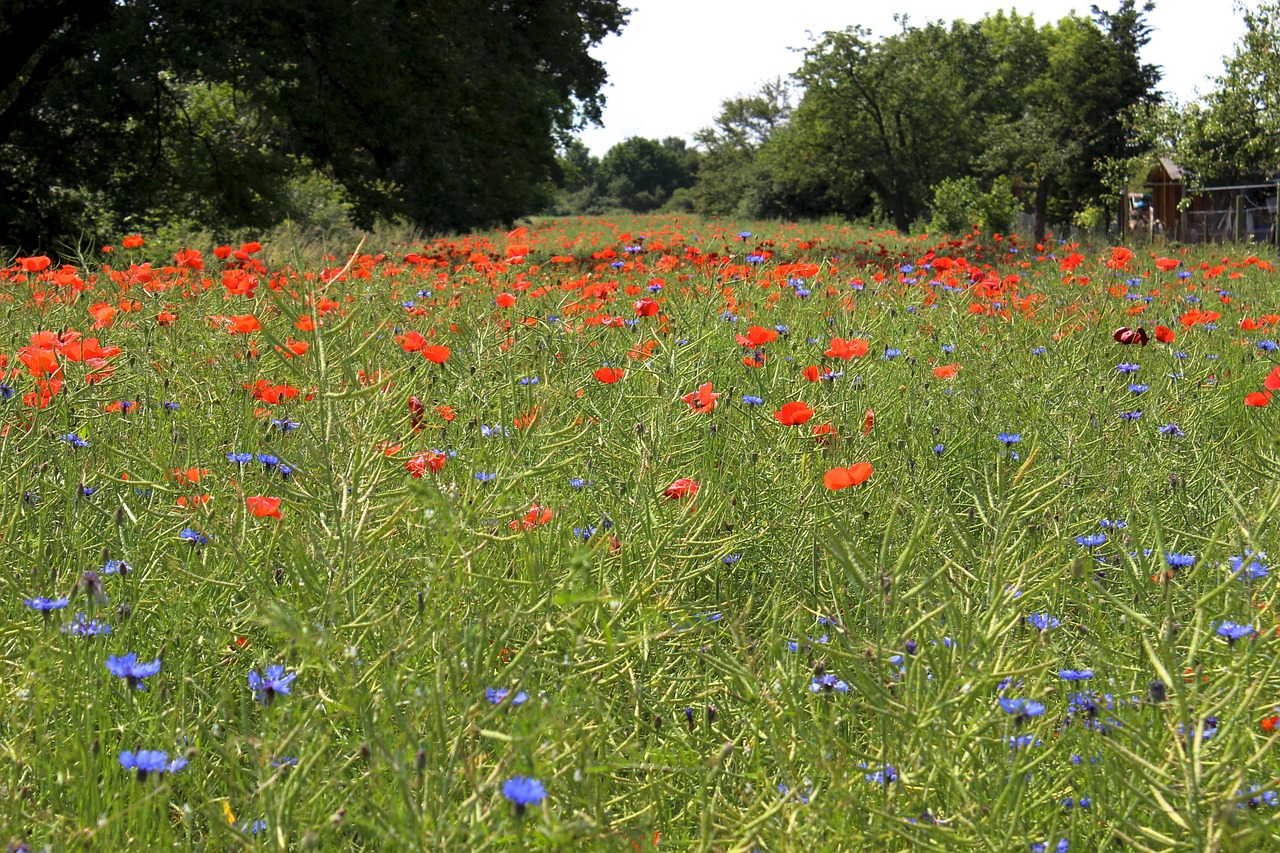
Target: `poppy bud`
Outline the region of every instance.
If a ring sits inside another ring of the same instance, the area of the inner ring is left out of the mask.
[[[663,723],[663,719],[660,715],[654,714],[652,720],[652,725],[655,731],[660,731]]]
[[[420,775],[424,774],[426,763],[426,753],[424,748],[419,748],[415,755],[415,770]]]
[[[716,705],[712,703],[707,706],[707,717],[709,723],[715,723],[718,716],[718,709]]]

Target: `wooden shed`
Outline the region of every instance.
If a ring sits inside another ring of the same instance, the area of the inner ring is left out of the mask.
[[[1181,169],[1167,157],[1161,157],[1158,163],[1148,174],[1145,185],[1150,188],[1151,215],[1165,235],[1178,240],[1178,228],[1181,218],[1178,206],[1184,196],[1183,178]]]

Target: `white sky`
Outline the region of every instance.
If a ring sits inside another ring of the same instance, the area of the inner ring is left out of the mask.
[[[761,83],[797,70],[803,57],[788,48],[804,48],[813,35],[859,23],[880,37],[897,31],[893,13],[905,13],[917,26],[935,20],[973,22],[1001,8],[1033,16],[1038,23],[1051,23],[1073,12],[1089,18],[1091,0],[1023,0],[1014,4],[993,0],[717,0],[623,0],[633,11],[620,36],[610,36],[591,53],[605,62],[609,78],[603,128],[590,127],[579,136],[593,153],[601,156],[614,144],[632,135],[659,139],[673,135],[691,141],[693,132],[712,123],[724,99],[755,91]],[[1243,34],[1243,21],[1232,0],[1157,0],[1156,9],[1146,17],[1155,30],[1142,58],[1163,68],[1162,90],[1184,103],[1212,89],[1212,78],[1222,72],[1222,61]],[[1101,8],[1115,12],[1118,0],[1096,0]]]

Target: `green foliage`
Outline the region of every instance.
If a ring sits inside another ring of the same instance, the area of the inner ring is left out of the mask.
[[[944,179],[934,189],[930,226],[932,230],[943,233],[962,234],[971,230],[975,225],[986,233],[1008,233],[1016,227],[1018,215],[1023,211],[1023,203],[1014,195],[1012,182],[1008,177],[1000,176],[993,180],[989,190],[983,191],[977,178]]]
[[[88,229],[156,226],[172,218],[218,230],[265,227],[294,217],[291,181],[316,169],[340,186],[353,223],[366,227],[380,219],[403,219],[432,230],[508,221],[546,204],[558,138],[600,115],[604,69],[586,50],[623,26],[628,12],[614,0],[578,0],[513,7],[479,0],[381,0],[357,5],[331,0],[229,0],[213,9],[203,0],[62,3],[51,0],[16,0],[0,19],[0,227],[7,241],[29,246]]]

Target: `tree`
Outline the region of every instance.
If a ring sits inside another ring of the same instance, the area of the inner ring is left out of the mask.
[[[780,78],[765,83],[756,94],[724,100],[713,125],[698,131],[693,137],[705,153],[698,164],[697,183],[692,194],[695,210],[714,215],[741,215],[752,217],[767,215],[769,211],[743,208],[758,206],[770,180],[769,173],[759,164],[758,153],[787,122],[791,114],[790,83]]]
[[[965,172],[979,151],[988,71],[982,52],[972,50],[982,37],[975,25],[932,23],[918,29],[901,18],[902,32],[876,42],[865,28],[852,27],[840,32],[828,32],[806,52],[803,65],[794,76],[805,93],[791,120],[786,142],[796,156],[795,178],[827,185],[831,197],[846,207],[869,192],[898,229],[904,231],[923,214],[932,186],[946,177]]]
[[[117,0],[101,3],[61,0],[0,0],[0,46],[30,41],[21,52],[0,52],[0,229],[27,243],[80,229],[82,217],[97,209],[118,221],[131,213],[157,222],[167,215],[157,200],[184,186],[189,173],[182,152],[221,146],[215,191],[228,194],[215,227],[262,226],[280,211],[270,200],[283,181],[314,168],[324,171],[344,187],[360,225],[381,217],[402,217],[427,229],[453,229],[513,219],[542,205],[555,165],[556,145],[572,130],[600,117],[604,68],[587,49],[623,26],[628,12],[615,0],[571,0],[516,3],[487,0],[373,0],[358,4],[329,0],[225,0]],[[216,114],[234,116],[232,133],[222,136],[195,116],[213,98]],[[262,134],[239,134],[245,125],[261,129]],[[264,187],[245,186],[258,175]]]
[[[672,137],[659,141],[642,137],[630,137],[610,148],[601,159],[596,172],[597,193],[617,206],[641,213],[655,210],[668,201],[676,190],[693,186],[697,162],[697,152],[689,148],[683,139]]]

